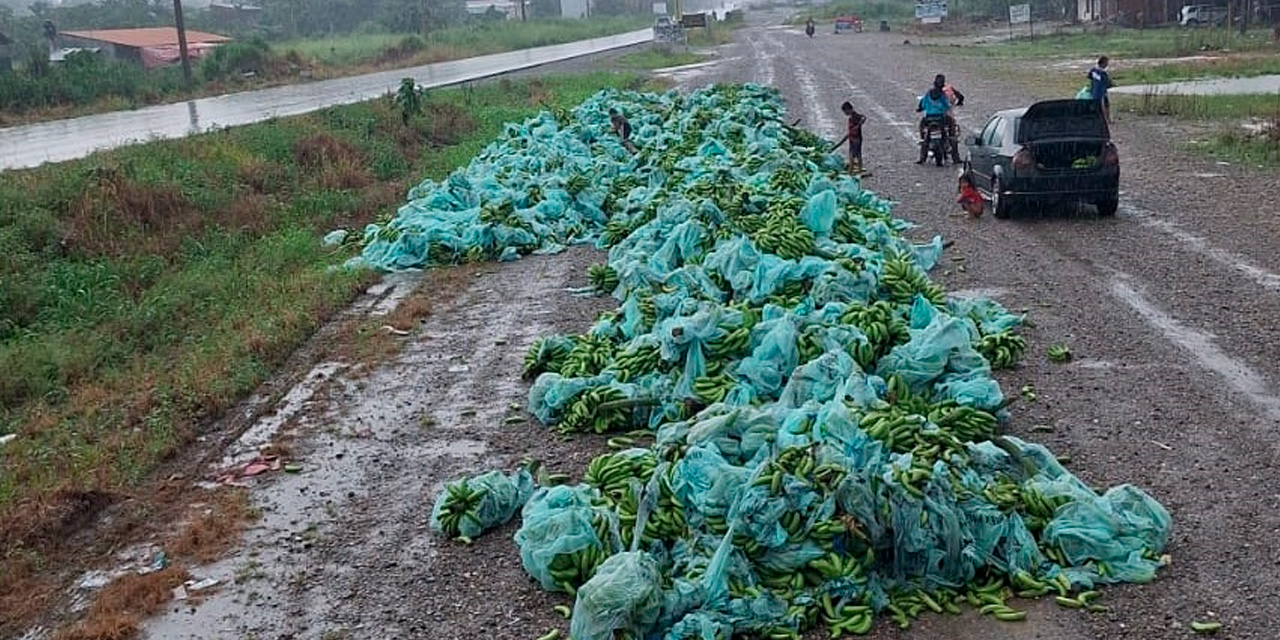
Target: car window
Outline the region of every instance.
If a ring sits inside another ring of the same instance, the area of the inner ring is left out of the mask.
[[[983,146],[991,146],[993,137],[996,128],[1000,120],[998,116],[991,119],[984,128],[980,135],[980,139]]]
[[[1002,147],[1005,139],[1008,120],[1003,118],[998,118],[994,129],[992,135],[989,145],[997,148]]]

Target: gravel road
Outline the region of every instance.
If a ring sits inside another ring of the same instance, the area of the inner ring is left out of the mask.
[[[865,146],[869,188],[898,200],[897,214],[918,223],[920,238],[940,233],[955,243],[934,275],[952,291],[986,295],[1032,315],[1031,348],[1021,368],[1001,375],[1006,388],[1035,385],[1039,401],[1015,405],[1012,432],[1071,457],[1070,469],[1095,486],[1136,483],[1162,501],[1174,515],[1173,563],[1153,584],[1106,589],[1108,613],[1087,614],[1031,602],[1028,622],[1013,624],[975,617],[926,617],[906,633],[881,623],[872,638],[1189,638],[1191,620],[1221,620],[1225,638],[1274,638],[1280,617],[1280,530],[1276,427],[1280,420],[1280,340],[1271,325],[1280,315],[1280,221],[1274,214],[1277,173],[1207,162],[1176,151],[1174,135],[1158,121],[1123,118],[1114,127],[1124,169],[1121,212],[1115,219],[1097,219],[1091,211],[1051,213],[1012,221],[957,216],[954,169],[914,165],[914,99],[940,71],[967,94],[960,124],[975,130],[989,113],[1047,97],[1004,81],[999,67],[932,55],[895,34],[820,35],[816,39],[755,14],[735,43],[722,48],[719,63],[672,76],[684,88],[722,80],[778,85],[803,125],[835,139],[843,133],[838,105],[847,98],[868,116]],[[568,598],[541,593],[521,570],[510,525],[467,546],[440,543],[426,531],[431,502],[443,481],[461,473],[514,464],[528,454],[575,475],[605,447],[601,439],[561,441],[532,423],[507,424],[528,388],[518,380],[522,349],[541,333],[582,330],[609,301],[576,297],[564,289],[585,284],[585,267],[599,257],[584,249],[484,268],[465,290],[434,310],[398,359],[355,381],[336,374],[291,420],[308,472],[271,479],[255,492],[265,514],[236,555],[199,573],[233,582],[198,607],[178,606],[149,625],[150,638],[484,638],[528,640],[564,623],[550,609]],[[1048,364],[1043,349],[1057,342],[1068,342],[1077,358],[1069,365]],[[1050,433],[1030,433],[1033,424],[1053,427]]]

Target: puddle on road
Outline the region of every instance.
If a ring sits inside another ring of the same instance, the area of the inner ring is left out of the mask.
[[[1280,93],[1280,74],[1241,78],[1223,78],[1175,82],[1160,84],[1132,85],[1113,88],[1109,91],[1114,94],[1137,95],[1153,94],[1160,95],[1196,95],[1203,96],[1226,95],[1248,95]]]

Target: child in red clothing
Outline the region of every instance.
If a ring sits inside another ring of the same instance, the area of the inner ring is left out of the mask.
[[[959,181],[959,197],[957,201],[970,218],[975,219],[979,218],[984,212],[984,200],[974,185],[972,177],[969,173],[960,174]]]

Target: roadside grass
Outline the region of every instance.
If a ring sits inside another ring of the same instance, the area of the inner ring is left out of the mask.
[[[1204,153],[1221,160],[1267,168],[1280,168],[1280,111],[1276,115],[1263,121],[1268,128],[1261,132],[1251,133],[1238,128],[1224,128],[1209,139],[1200,143],[1189,143],[1185,146],[1194,152]]]
[[[72,533],[93,522],[104,506],[121,497],[146,500],[155,470],[193,445],[209,425],[269,378],[296,348],[378,277],[371,272],[336,269],[351,253],[322,247],[319,236],[334,228],[361,230],[366,223],[392,215],[410,186],[425,177],[442,178],[499,134],[504,123],[530,116],[541,106],[570,108],[603,87],[637,87],[637,78],[622,72],[497,82],[429,94],[425,116],[404,125],[396,108],[384,99],[182,139],[128,147],[68,163],[0,174],[0,435],[17,434],[0,455],[0,609],[13,613],[0,620],[0,636],[19,635],[41,603],[60,557],[80,551],[63,546]],[[430,312],[418,304],[407,317]]]
[[[1274,94],[1244,95],[1180,95],[1148,93],[1141,96],[1112,94],[1112,106],[1118,112],[1146,116],[1170,116],[1181,119],[1236,120],[1251,118],[1268,118],[1280,113],[1280,95]]]
[[[1141,29],[1112,28],[1101,32],[1046,34],[967,46],[929,46],[935,52],[1003,58],[1030,59],[1082,57],[1091,59],[1105,54],[1119,62],[1126,58],[1165,58],[1220,51],[1280,51],[1276,43],[1271,41],[1269,31],[1258,29],[1241,36],[1238,31],[1221,29],[1179,29],[1175,28]]]
[[[706,56],[691,52],[676,49],[666,50],[655,47],[647,50],[626,55],[618,58],[617,63],[620,67],[631,69],[660,69],[693,64],[707,60]]]
[[[19,69],[0,84],[0,127],[199,98],[205,96],[301,82],[314,79],[342,77],[387,69],[400,68],[592,38],[641,29],[651,24],[647,17],[596,17],[584,20],[546,20],[486,22],[461,25],[436,31],[425,37],[409,34],[361,34],[287,42],[270,46],[260,42],[233,43],[237,54],[227,56],[224,65],[213,65],[206,59],[195,65],[195,87],[186,88],[176,67],[147,71],[130,64],[84,56],[36,78]]]

